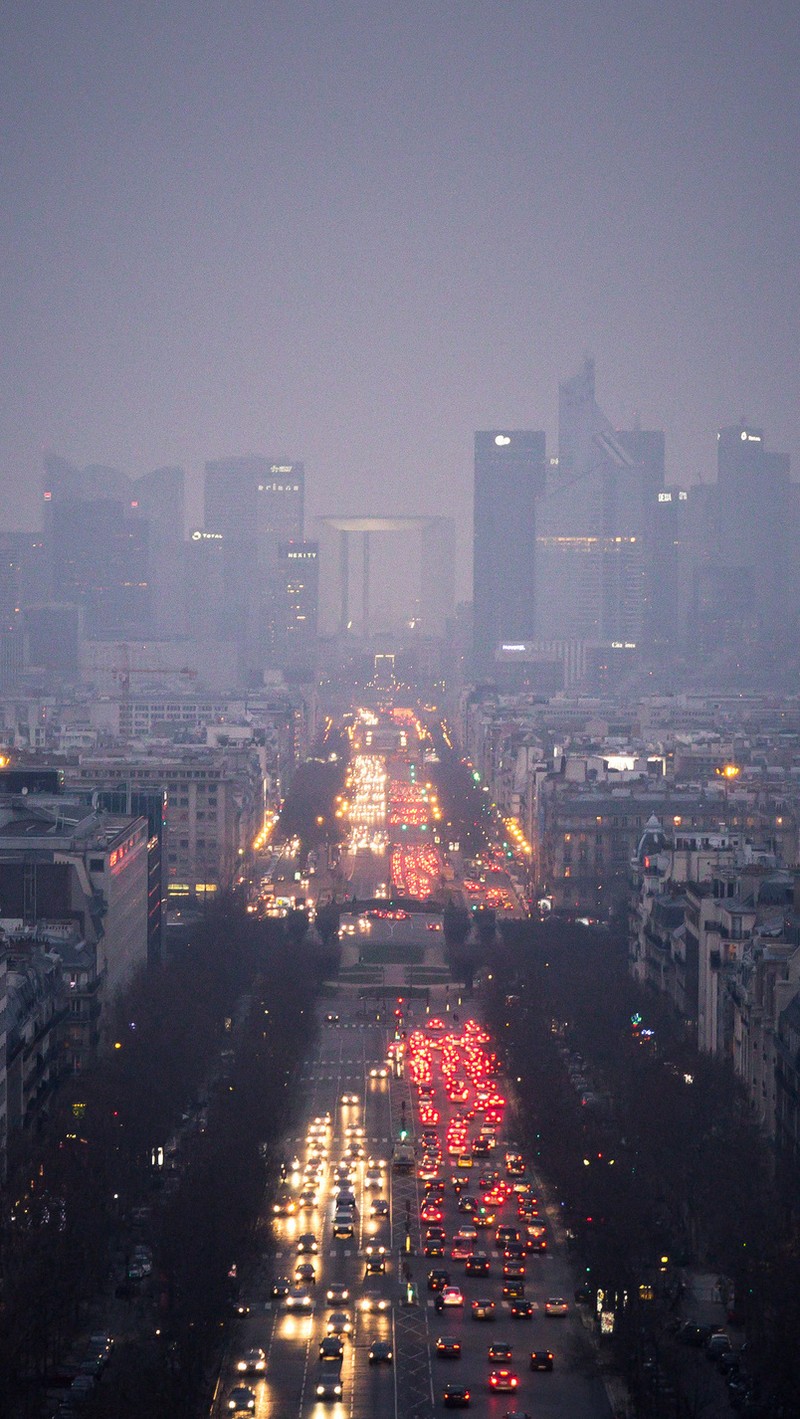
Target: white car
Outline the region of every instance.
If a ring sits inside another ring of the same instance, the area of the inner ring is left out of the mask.
[[[364,1179],[364,1184],[365,1188],[372,1188],[381,1187],[382,1183],[382,1175],[381,1170],[376,1168],[372,1169],[367,1169]]]
[[[327,1335],[342,1338],[351,1335],[353,1327],[351,1318],[345,1311],[335,1311],[330,1314],[326,1323],[326,1331]]]
[[[230,1413],[252,1413],[255,1409],[256,1400],[253,1390],[243,1385],[234,1387],[229,1394],[226,1407]]]
[[[445,1307],[458,1307],[463,1306],[464,1300],[462,1292],[460,1288],[456,1286],[445,1286],[441,1292],[442,1302]]]
[[[545,1303],[545,1316],[550,1317],[562,1317],[568,1315],[568,1302],[562,1297],[549,1297]]]
[[[246,1351],[236,1364],[236,1369],[239,1374],[263,1374],[266,1367],[266,1356],[264,1350],[258,1346]]]
[[[286,1309],[291,1311],[295,1310],[308,1311],[312,1309],[313,1304],[312,1297],[307,1287],[302,1285],[294,1285],[290,1287],[285,1300]]]

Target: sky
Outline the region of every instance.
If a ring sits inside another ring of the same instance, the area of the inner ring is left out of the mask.
[[[460,527],[459,591],[468,593],[473,430],[503,426],[546,428],[549,454],[557,452],[557,385],[590,354],[596,359],[598,399],[615,425],[664,428],[670,481],[713,479],[716,429],[743,416],[766,429],[769,447],[788,450],[800,479],[798,320],[798,73],[800,6],[780,0],[641,0],[429,0],[359,3],[355,0],[159,0],[16,0],[0,17],[0,385],[0,526],[37,526],[43,451],[140,472],[169,463],[187,468],[192,520],[201,518],[204,460],[236,453],[285,453],[306,462],[309,515],[337,512],[453,513]]]

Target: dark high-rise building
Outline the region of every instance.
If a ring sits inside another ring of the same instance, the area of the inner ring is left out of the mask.
[[[276,642],[279,650],[309,652],[317,638],[319,603],[319,544],[314,541],[291,541],[280,544],[278,553],[279,581],[276,609]]]
[[[505,643],[520,643],[534,639],[536,630],[535,558],[536,554],[537,502],[545,488],[545,433],[535,430],[498,430],[475,433],[473,567],[473,642],[474,672],[478,675],[491,673],[497,651]]]
[[[254,544],[258,565],[263,569],[274,563],[280,542],[302,539],[304,527],[304,467],[302,463],[283,458],[238,457],[207,462],[205,473],[205,528],[220,532],[230,541],[245,546]]]
[[[541,501],[537,544],[538,634],[545,639],[640,643],[648,617],[655,500],[664,483],[664,434],[653,430],[615,430],[596,401],[594,361],[587,359],[578,374],[559,385],[559,456],[548,465],[547,495]]]
[[[797,536],[798,523],[796,493],[791,483],[789,456],[767,450],[764,431],[741,423],[720,430],[717,443],[718,459],[717,508],[720,568],[730,582],[737,579],[751,583],[754,614],[763,631],[779,625],[798,613]]]
[[[205,471],[205,529],[222,534],[229,559],[235,558],[239,581],[230,590],[233,605],[244,610],[241,616],[237,613],[237,639],[247,674],[255,680],[274,652],[281,596],[280,544],[302,541],[304,533],[304,464],[285,458],[237,457],[208,462]]]
[[[181,632],[184,627],[175,619],[182,600],[177,580],[184,527],[184,475],[180,469],[166,468],[132,479],[116,469],[94,466],[78,469],[59,456],[45,457],[44,514],[44,549],[48,578],[45,601],[77,605],[83,610],[86,634],[91,637],[134,637]]]

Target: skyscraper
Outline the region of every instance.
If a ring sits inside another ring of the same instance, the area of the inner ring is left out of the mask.
[[[473,644],[474,672],[478,675],[491,674],[496,653],[503,643],[532,641],[536,633],[536,593],[535,570],[537,518],[537,502],[545,488],[545,434],[539,431],[519,430],[478,431],[475,435],[473,566]]]
[[[175,618],[181,599],[178,577],[184,528],[184,473],[178,468],[159,469],[133,480],[117,469],[93,465],[79,469],[60,456],[46,456],[43,497],[45,556],[50,579],[46,597],[57,604],[68,603],[83,608],[87,636],[148,636],[155,630],[164,634],[184,631]]]
[[[304,465],[288,458],[234,457],[207,463],[205,471],[205,526],[208,531],[220,531],[228,541],[244,546],[254,545],[259,567],[264,568],[275,563],[279,543],[302,539],[304,526]]]
[[[289,654],[300,652],[306,655],[314,649],[318,626],[319,594],[319,544],[310,540],[280,543],[278,552],[279,578],[276,624],[276,645]]]
[[[282,543],[302,541],[304,532],[304,465],[288,458],[234,457],[205,464],[205,530],[222,534],[229,559],[236,558],[240,582],[231,590],[235,604],[246,608],[246,629],[239,639],[240,651],[251,679],[257,679],[275,648],[275,629],[280,615],[281,585],[278,550]]]
[[[647,617],[655,500],[664,483],[664,434],[649,430],[615,430],[596,401],[594,362],[587,358],[578,374],[559,385],[559,455],[548,467],[547,491],[540,508],[537,550],[538,634],[546,639],[640,642]]]
[[[717,441],[718,461],[717,505],[720,563],[729,580],[747,581],[752,589],[753,609],[763,631],[786,623],[787,615],[798,615],[798,577],[795,569],[798,519],[797,490],[791,482],[789,455],[768,451],[763,430],[741,422],[720,430]]]

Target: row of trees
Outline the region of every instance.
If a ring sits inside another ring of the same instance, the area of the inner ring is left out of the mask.
[[[274,1148],[288,1121],[292,1071],[308,1046],[315,994],[330,964],[323,951],[303,946],[303,970],[287,970],[287,955],[293,949],[282,921],[259,921],[224,903],[196,932],[191,946],[165,967],[144,972],[116,1005],[113,1048],[97,1065],[62,1088],[47,1137],[32,1141],[28,1166],[13,1195],[5,1195],[0,1223],[0,1413],[33,1413],[35,1384],[79,1329],[85,1307],[110,1290],[110,1259],[132,1245],[132,1209],[157,1200],[147,1236],[155,1253],[153,1280],[159,1325],[143,1320],[143,1336],[115,1361],[113,1396],[101,1385],[96,1402],[96,1413],[140,1414],[144,1398],[150,1413],[195,1414],[230,1302],[230,1269],[251,1255]],[[165,1198],[152,1190],[162,1177],[154,1163],[186,1109],[204,1104],[208,1122],[181,1150],[177,1190]]]
[[[774,1180],[769,1149],[757,1132],[731,1068],[694,1050],[661,1002],[642,993],[627,973],[625,940],[574,928],[529,922],[504,924],[505,943],[495,963],[489,1000],[492,1024],[506,1047],[511,1076],[519,1080],[519,1127],[559,1198],[576,1255],[590,1284],[630,1303],[618,1313],[617,1339],[621,1358],[629,1364],[641,1353],[641,1333],[655,1326],[659,1303],[639,1300],[641,1285],[673,1273],[673,1264],[693,1261],[731,1278],[755,1352],[761,1356],[777,1412],[800,1412],[800,1384],[792,1358],[792,1340],[800,1325],[800,1276],[797,1234]],[[569,1078],[564,1056],[567,1050],[583,1059],[593,1098],[587,1106]]]

